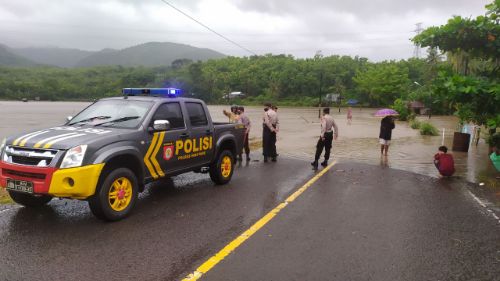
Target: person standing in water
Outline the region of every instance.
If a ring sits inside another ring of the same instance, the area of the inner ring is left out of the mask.
[[[352,107],[348,107],[347,112],[347,121],[348,125],[351,125],[352,121]]]
[[[381,121],[380,131],[379,136],[379,141],[381,145],[381,154],[387,156],[388,154],[388,150],[391,140],[392,135],[392,131],[395,127],[394,118],[391,116],[385,116]]]

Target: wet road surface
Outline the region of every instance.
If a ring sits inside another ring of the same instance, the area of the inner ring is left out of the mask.
[[[204,276],[201,280],[499,280],[500,272],[500,224],[468,194],[468,190],[460,180],[440,180],[384,167],[350,163],[341,163],[336,165],[257,233]],[[232,181],[226,186],[214,186],[207,175],[186,174],[171,181],[151,186],[141,197],[132,216],[118,223],[105,223],[94,218],[84,202],[64,200],[51,202],[47,208],[37,211],[16,207],[0,212],[0,280],[181,280],[314,176],[307,162],[283,158],[277,163],[252,162],[238,168]]]
[[[141,196],[131,217],[116,223],[106,223],[95,219],[88,209],[86,201],[54,200],[48,207],[38,211],[17,207],[0,213],[0,280],[177,280],[187,274],[192,267],[226,243],[228,239],[238,234],[272,208],[298,186],[302,185],[313,173],[303,162],[283,159],[279,162],[264,164],[252,161],[249,166],[239,167],[230,183],[224,186],[216,186],[210,181],[209,176],[190,173],[176,178],[171,182],[153,185]]]
[[[300,197],[284,209],[268,224],[202,278],[208,280],[382,280],[500,280],[500,223],[472,200],[462,183],[453,179],[438,180],[424,176],[377,166],[357,164],[337,164]]]

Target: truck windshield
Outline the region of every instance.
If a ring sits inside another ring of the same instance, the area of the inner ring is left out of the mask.
[[[81,125],[104,126],[127,128],[133,128],[138,126],[152,105],[152,102],[131,100],[103,100],[95,103],[85,109],[72,119],[67,125]]]

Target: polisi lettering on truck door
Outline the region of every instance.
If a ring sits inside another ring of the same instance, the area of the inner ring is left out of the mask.
[[[203,137],[191,139],[179,140],[175,141],[175,154],[178,160],[184,160],[206,155],[206,151],[212,149],[213,145],[213,136],[206,136],[208,137]]]

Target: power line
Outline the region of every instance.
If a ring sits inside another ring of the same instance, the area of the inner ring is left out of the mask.
[[[256,56],[258,56],[256,53],[241,45],[221,34],[204,24],[199,21],[188,14],[179,9],[165,0],[160,0],[164,3],[179,12],[200,25],[204,27],[213,33],[242,49]]]

